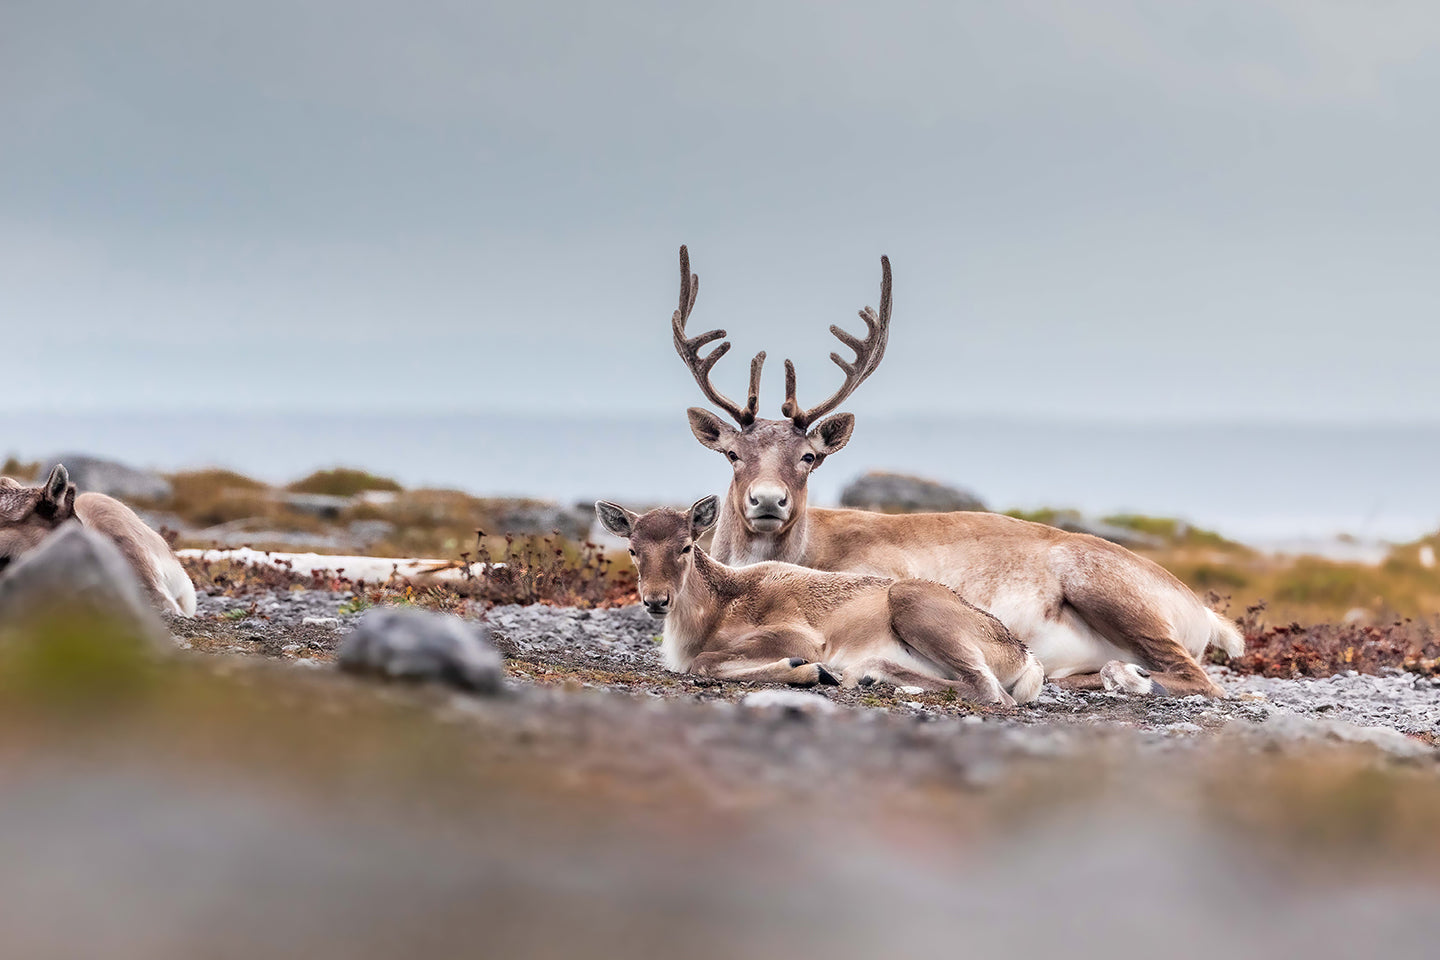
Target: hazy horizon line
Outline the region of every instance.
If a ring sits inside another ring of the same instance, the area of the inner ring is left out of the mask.
[[[1210,417],[1195,415],[1162,417],[1008,413],[973,411],[940,412],[928,411],[867,412],[854,410],[857,421],[980,422],[993,424],[1064,425],[1084,427],[1205,427],[1374,428],[1440,427],[1440,417],[1337,417],[1315,418],[1275,415],[1240,417],[1225,415]],[[305,415],[313,418],[402,420],[413,419],[437,420],[491,417],[517,421],[599,423],[670,420],[684,413],[684,407],[671,412],[582,412],[538,411],[509,407],[439,410],[432,408],[400,409],[389,407],[318,410],[306,404]],[[93,408],[13,405],[0,412],[0,421],[39,414],[64,418],[121,418],[190,419],[198,418],[243,419],[294,417],[297,407],[264,406],[238,410],[227,407],[192,406],[182,409],[147,407]]]

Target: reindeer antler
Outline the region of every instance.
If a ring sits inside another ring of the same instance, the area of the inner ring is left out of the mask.
[[[796,379],[794,367],[790,360],[785,360],[786,382],[786,399],[782,407],[782,415],[790,419],[801,429],[834,410],[850,396],[858,386],[874,372],[883,357],[887,342],[892,305],[891,286],[891,270],[888,257],[882,256],[882,287],[879,315],[869,305],[858,313],[867,325],[867,334],[862,341],[833,324],[829,331],[856,355],[854,364],[847,362],[838,353],[832,352],[829,357],[845,372],[845,381],[834,395],[817,406],[801,411],[796,396]]]
[[[755,421],[758,410],[761,373],[766,354],[762,351],[752,359],[747,405],[743,408],[719,392],[710,381],[710,372],[716,364],[732,347],[728,341],[723,342],[706,356],[702,357],[699,352],[705,346],[728,335],[724,329],[711,330],[693,337],[687,337],[685,327],[698,295],[699,280],[697,275],[691,273],[687,248],[683,244],[680,249],[681,283],[678,308],[672,316],[672,328],[675,348],[709,401],[732,417],[742,427],[748,426]]]

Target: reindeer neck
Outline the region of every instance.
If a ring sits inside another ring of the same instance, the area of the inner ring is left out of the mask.
[[[728,568],[712,559],[697,547],[694,552],[693,565],[673,603],[665,622],[661,654],[667,667],[675,671],[686,671],[694,657],[703,651],[708,640],[712,637],[721,618],[723,598],[734,591],[733,574]]]
[[[731,499],[727,497],[714,535],[713,548],[715,560],[733,566],[743,566],[759,562],[775,560],[803,565],[809,529],[808,512],[804,513],[790,526],[783,531],[771,534],[751,532],[745,525],[743,519]]]

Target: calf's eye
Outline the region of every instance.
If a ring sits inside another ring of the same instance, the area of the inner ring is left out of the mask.
[[[802,456],[801,461],[807,464],[810,464],[814,462],[816,458],[815,454],[811,453],[807,453]]]
[[[731,463],[737,462],[739,458],[738,454],[733,451],[727,451],[727,457]]]
[[[682,554],[686,554],[690,553],[692,549],[692,545],[686,545],[681,552]]]

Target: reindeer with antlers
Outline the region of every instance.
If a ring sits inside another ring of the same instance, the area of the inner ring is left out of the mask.
[[[752,359],[747,403],[742,407],[718,391],[709,376],[730,347],[725,329],[688,336],[685,328],[698,296],[699,279],[690,269],[688,250],[680,247],[680,305],[671,319],[675,346],[707,399],[733,419],[735,427],[703,407],[687,411],[692,431],[702,444],[725,455],[734,470],[713,539],[714,559],[735,566],[775,559],[818,569],[890,578],[936,580],[997,617],[1044,664],[1047,676],[1073,687],[1116,689],[1135,694],[1224,696],[1196,660],[1212,643],[1234,656],[1243,652],[1243,638],[1234,624],[1208,609],[1187,586],[1157,564],[1106,540],[995,514],[975,512],[897,515],[807,507],[808,475],[847,444],[854,430],[854,416],[834,411],[874,372],[886,351],[892,303],[890,263],[883,256],[880,310],[867,307],[859,313],[868,330],[860,339],[833,325],[830,330],[855,356],[853,363],[832,352],[830,356],[846,376],[839,390],[818,405],[803,409],[798,402],[794,366],[786,360],[786,396],[780,421],[758,418],[763,351]],[[717,340],[724,341],[705,356],[701,350]]]

